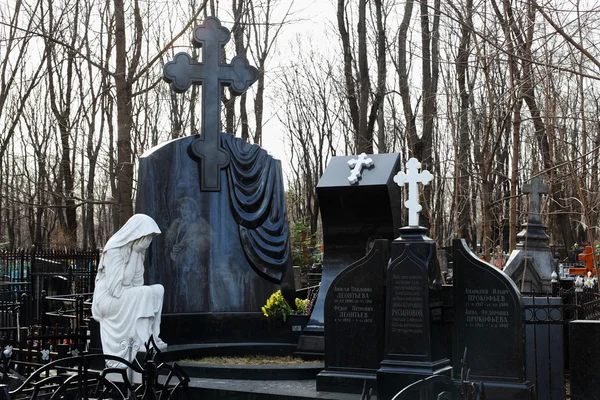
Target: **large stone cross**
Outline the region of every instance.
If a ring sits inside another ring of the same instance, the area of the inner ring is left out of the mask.
[[[408,183],[408,200],[403,204],[408,208],[409,226],[419,226],[418,217],[418,213],[422,210],[422,206],[419,203],[418,183],[427,184],[433,179],[433,175],[428,170],[419,171],[421,164],[416,158],[410,158],[406,164],[407,172],[405,173],[401,171],[395,175],[394,180],[400,187],[407,183]]]
[[[194,46],[202,48],[202,62],[193,61],[187,53],[178,53],[173,61],[168,62],[164,67],[163,76],[164,80],[170,83],[173,90],[178,93],[183,93],[194,84],[202,84],[202,111],[200,120],[201,128],[200,137],[193,141],[190,147],[191,152],[201,163],[201,191],[220,191],[221,187],[220,178],[220,170],[226,167],[229,162],[229,154],[221,148],[220,134],[221,128],[221,85],[229,86],[233,94],[238,95],[246,91],[250,85],[258,79],[258,70],[249,64],[245,57],[237,56],[233,58],[230,64],[221,64],[221,49],[230,39],[230,31],[221,25],[220,21],[214,17],[208,17],[203,24],[194,30],[193,41]]]
[[[529,215],[528,222],[531,224],[542,224],[541,215],[541,195],[549,193],[549,188],[547,184],[543,184],[541,177],[538,175],[532,179],[530,184],[523,184],[523,193],[530,194],[530,200]]]

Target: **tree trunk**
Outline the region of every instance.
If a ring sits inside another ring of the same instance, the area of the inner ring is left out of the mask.
[[[131,86],[127,81],[126,70],[127,48],[125,24],[124,0],[114,0],[115,14],[115,44],[116,52],[115,67],[116,67],[114,76],[116,91],[117,119],[117,183],[118,223],[122,226],[133,214],[132,194],[133,176],[133,164],[131,142],[131,109],[132,91]]]
[[[468,66],[468,60],[470,48],[470,31],[469,26],[470,14],[462,17],[461,37],[456,62],[457,78],[460,98],[459,109],[459,137],[458,141],[459,145],[458,155],[459,175],[456,179],[458,180],[457,190],[458,190],[457,200],[458,200],[457,208],[459,215],[459,232],[460,237],[466,240],[468,244],[472,244],[473,240],[470,233],[471,207],[470,203],[471,201],[470,172],[469,168],[471,147],[470,145],[468,111],[469,113],[469,96],[466,79]],[[472,0],[468,0],[466,5],[467,13],[472,12]]]

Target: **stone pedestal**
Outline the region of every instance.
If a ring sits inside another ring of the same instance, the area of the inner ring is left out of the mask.
[[[378,399],[390,399],[403,388],[416,381],[435,374],[451,376],[452,368],[443,348],[442,321],[442,282],[435,241],[426,236],[427,230],[421,227],[408,227],[400,229],[402,235],[392,243],[390,264],[387,271],[386,284],[386,314],[384,358],[377,373],[377,381]]]
[[[557,266],[549,245],[549,237],[546,233],[546,227],[539,223],[529,223],[524,225],[524,229],[517,235],[517,248],[512,253],[503,271],[515,282],[519,290],[523,293],[531,293],[547,295],[552,291],[551,285],[552,273],[557,271]]]

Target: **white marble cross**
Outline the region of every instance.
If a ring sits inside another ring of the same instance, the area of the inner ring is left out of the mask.
[[[422,206],[419,203],[418,183],[428,184],[433,179],[433,175],[428,170],[419,171],[421,164],[416,158],[410,158],[408,162],[406,163],[407,173],[401,171],[396,174],[394,180],[400,187],[407,183],[408,183],[408,200],[404,203],[409,211],[409,226],[419,226],[418,219],[418,213],[422,210]]]
[[[369,168],[373,166],[373,162],[371,158],[368,158],[365,153],[361,153],[358,157],[358,159],[352,159],[347,162],[349,166],[352,170],[350,175],[348,178],[349,183],[352,185],[358,182],[358,180],[361,176],[361,172],[363,167]]]

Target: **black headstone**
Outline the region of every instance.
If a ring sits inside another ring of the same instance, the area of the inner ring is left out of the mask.
[[[401,228],[401,236],[392,243],[391,260],[387,271],[386,284],[386,309],[384,358],[377,373],[377,387],[378,399],[390,399],[403,388],[414,382],[432,375],[451,375],[452,368],[443,348],[444,339],[442,333],[442,278],[437,256],[436,242],[426,236],[426,229],[418,227]]]
[[[201,134],[173,140],[150,150],[140,158],[139,177],[136,211],[150,215],[164,232],[152,243],[147,260],[146,279],[149,284],[162,283],[165,288],[161,337],[172,344],[181,343],[182,336],[174,327],[183,325],[197,331],[207,327],[198,325],[198,321],[222,326],[217,313],[248,312],[240,321],[262,317],[259,310],[271,293],[281,287],[284,294],[293,295],[293,280],[284,189],[280,164],[257,145],[251,145],[238,138],[220,132],[221,86],[229,86],[233,95],[241,94],[258,78],[258,72],[245,57],[235,56],[228,65],[222,57],[222,48],[230,39],[230,32],[216,17],[209,17],[194,30],[192,43],[201,49],[199,61],[182,52],[164,66],[163,76],[175,92],[183,93],[193,85],[202,85],[202,103],[200,119]],[[218,337],[226,342],[230,337],[225,335]],[[199,318],[199,313],[205,313],[205,318]]]
[[[500,270],[476,257],[462,240],[453,240],[454,252],[453,260],[454,264],[454,302],[455,322],[453,352],[453,367],[460,372],[462,354],[467,347],[470,370],[470,381],[484,381],[486,399],[531,399],[533,395],[533,385],[525,380],[524,314],[522,296],[512,280]]]
[[[355,184],[351,184],[348,179],[351,174],[351,169],[347,162],[359,156],[341,156],[332,158],[317,187],[317,193],[322,220],[324,248],[322,277],[320,291],[309,321],[299,342],[298,353],[302,355],[315,356],[324,356],[324,309],[325,297],[330,284],[340,271],[363,257],[368,242],[379,238],[393,241],[400,226],[400,189],[392,180],[399,168],[399,154],[376,154],[367,156],[374,162],[372,167],[362,169],[362,175]]]
[[[255,312],[257,318],[263,318],[260,309],[270,295],[279,288],[293,292],[293,283],[283,182],[280,162],[274,159],[256,145],[251,145],[228,134],[221,134],[222,148],[230,154],[231,162],[227,168],[221,170],[221,192],[201,192],[198,163],[188,154],[189,146],[198,136],[190,136],[171,141],[149,151],[140,158],[139,180],[136,207],[137,211],[151,216],[158,224],[162,232],[152,243],[146,260],[146,280],[148,284],[160,283],[165,286],[165,293],[161,336],[175,344],[181,339],[177,333],[168,331],[177,324],[169,323],[170,318],[177,318],[180,325],[185,318],[197,313]],[[202,330],[203,326],[195,326],[195,330]]]
[[[570,375],[570,398],[573,400],[595,399],[600,398],[600,346],[596,346],[596,340],[600,335],[600,321],[590,320],[577,320],[569,323],[569,343]]]
[[[376,240],[371,250],[365,257],[341,271],[332,281],[325,300],[325,369],[317,377],[317,391],[354,392],[361,393],[365,379],[369,381],[370,388],[375,386],[376,372],[382,359],[383,351],[385,301],[384,296],[384,277],[389,258],[388,240]]]

